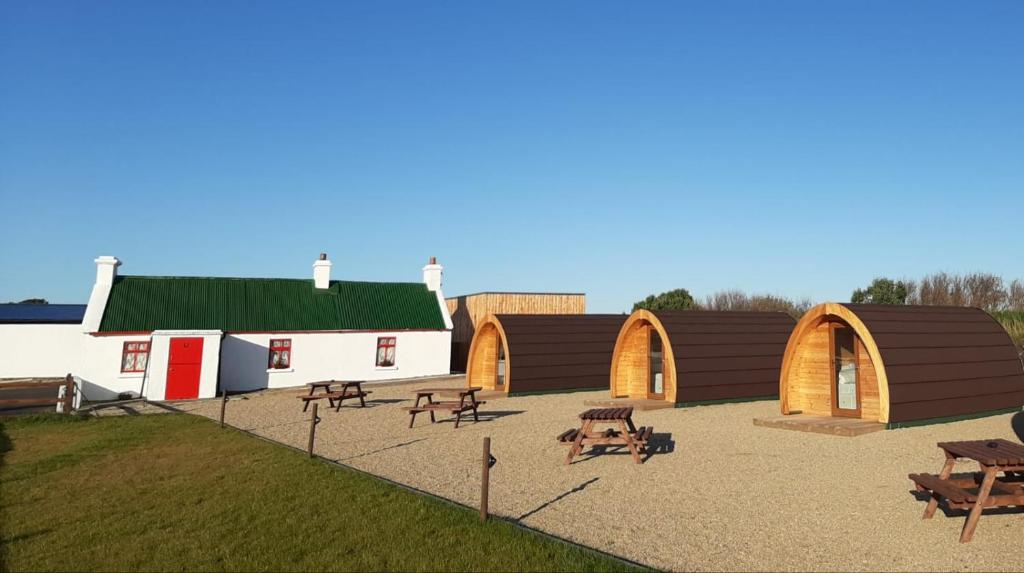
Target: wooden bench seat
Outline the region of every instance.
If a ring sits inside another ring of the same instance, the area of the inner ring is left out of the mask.
[[[947,480],[942,480],[939,476],[931,474],[909,474],[909,478],[915,483],[918,491],[930,491],[947,499],[949,502],[957,504],[973,504],[977,499],[976,495]]]
[[[637,431],[634,438],[635,441],[640,443],[643,445],[647,443],[650,439],[653,434],[653,427],[640,427]]]
[[[365,406],[365,398],[373,391],[367,391],[348,389],[350,390],[326,392],[308,395],[296,396],[303,401],[304,405],[303,411],[305,412],[310,402],[322,399],[327,399],[331,407],[335,407],[336,411],[340,410],[343,401],[347,399],[360,399],[360,406]]]
[[[463,413],[468,411],[473,413],[474,421],[479,421],[477,410],[479,406],[486,404],[486,401],[465,402],[451,401],[445,401],[443,402],[431,402],[401,408],[410,413],[410,420],[409,427],[412,428],[414,423],[416,414],[426,412],[430,414],[432,424],[436,421],[434,414],[436,412],[448,412],[456,416],[455,423],[455,428],[458,428]]]
[[[574,442],[579,431],[580,430],[575,428],[571,428],[557,436],[556,440],[561,443],[569,443]]]
[[[322,397],[326,397],[331,399],[344,398],[348,398],[367,397],[373,391],[361,391],[349,390],[347,391],[340,391],[321,394]]]
[[[646,444],[650,439],[653,434],[653,427],[640,427],[634,435],[634,441],[642,445]],[[556,441],[563,443],[569,443],[575,441],[580,429],[572,428],[558,435]],[[617,438],[620,434],[619,430],[607,429],[600,434],[597,438],[601,439],[606,438]]]
[[[600,445],[601,441],[618,438],[620,435],[620,431],[610,428],[597,433],[589,435],[584,437],[584,443],[590,444],[591,443]],[[572,428],[557,436],[556,440],[563,445],[570,445],[575,442],[580,432],[580,429]]]
[[[348,391],[346,392],[335,392],[323,393],[312,395],[301,395],[297,397],[305,401],[309,401],[323,399],[327,399],[332,400],[340,398],[346,399],[350,398],[367,397],[372,391]]]
[[[451,411],[452,413],[468,411],[474,409],[474,405],[469,403],[461,404],[458,402],[435,402],[418,405],[420,406],[406,406],[401,409],[411,412],[446,411]],[[474,404],[477,406],[485,404],[487,401],[478,401]]]

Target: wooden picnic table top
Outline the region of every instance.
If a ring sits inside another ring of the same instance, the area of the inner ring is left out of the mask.
[[[974,460],[984,465],[995,466],[1024,466],[1024,446],[1004,439],[991,439],[987,440],[978,440],[951,442],[941,442],[936,445],[952,456],[959,458],[966,458]]]
[[[454,387],[447,388],[425,388],[416,390],[416,400],[414,406],[402,408],[410,413],[409,427],[412,428],[415,420],[416,414],[422,412],[430,412],[431,423],[435,423],[434,411],[449,411],[456,416],[454,428],[459,428],[462,412],[471,411],[475,421],[479,421],[478,408],[487,402],[476,400],[475,393],[482,387],[470,387],[466,388]],[[459,401],[433,401],[432,395],[436,393],[441,394],[455,394],[459,396]],[[425,397],[427,401],[426,405],[420,403]]]
[[[631,419],[633,411],[633,407],[623,407],[621,408],[600,408],[590,409],[585,411],[578,416],[581,420],[613,421]]]
[[[423,388],[415,390],[416,394],[439,393],[467,394],[482,391],[483,387],[450,387],[446,388]]]
[[[332,380],[328,381],[319,381],[307,383],[305,385],[311,388],[328,388],[333,385],[337,384],[348,385],[360,385],[364,381],[357,381]]]

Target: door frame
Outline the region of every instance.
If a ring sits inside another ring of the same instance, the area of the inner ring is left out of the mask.
[[[167,348],[167,357],[166,372],[164,382],[164,400],[181,400],[198,399],[202,392],[202,377],[205,365],[204,356],[206,345],[205,337],[201,335],[181,335],[168,337]],[[175,366],[192,365],[197,365],[195,397],[190,397],[172,398],[168,397],[171,387],[172,373]],[[187,362],[174,362],[174,342],[178,340],[185,340],[198,341],[199,345],[199,362],[195,363]]]
[[[508,358],[504,350],[504,341],[500,331],[495,330],[496,340],[495,360],[494,381],[493,385],[494,389],[504,391],[507,386],[508,368]],[[503,363],[504,362],[505,369],[503,374],[500,374],[499,366]],[[502,382],[499,384],[499,379]]]
[[[665,356],[665,341],[661,337],[654,325],[647,324],[647,348],[645,364],[646,376],[645,384],[646,388],[646,398],[652,400],[665,400],[666,377]],[[651,349],[653,336],[657,336],[661,342],[662,348],[661,353],[662,393],[656,393],[652,392]]]
[[[862,418],[862,386],[860,372],[860,347],[858,334],[849,326],[844,323],[834,321],[829,323],[829,376],[832,417]],[[853,350],[855,370],[855,382],[857,405],[857,409],[842,409],[838,407],[838,372],[836,358],[835,331],[839,329],[848,329],[853,338]]]

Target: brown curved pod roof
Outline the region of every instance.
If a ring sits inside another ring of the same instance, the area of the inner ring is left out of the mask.
[[[647,397],[647,356],[651,329],[657,331],[665,347],[664,400],[680,404],[727,400],[738,400],[778,396],[780,368],[787,341],[796,321],[782,312],[709,311],[653,311],[639,310],[634,312],[624,324],[618,337],[610,376],[612,397]]]
[[[765,397],[778,395],[779,372],[787,341],[796,322],[793,318],[782,312],[705,311],[659,311],[654,313],[666,332],[673,351],[677,378],[676,403]]]
[[[890,423],[956,416],[1020,407],[1024,402],[1024,370],[1013,342],[1003,327],[985,311],[974,308],[925,306],[899,306],[844,304],[866,327],[878,350],[888,384]]]
[[[514,393],[606,387],[615,340],[627,315],[522,315],[502,314],[494,316],[504,332],[508,355],[508,391]]]

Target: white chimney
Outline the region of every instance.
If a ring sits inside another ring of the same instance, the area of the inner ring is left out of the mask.
[[[313,271],[314,285],[316,289],[325,289],[329,288],[330,280],[330,271],[332,264],[327,258],[327,253],[321,253],[318,260],[313,263]]]
[[[100,256],[94,260],[97,266],[97,271],[96,284],[101,285],[112,285],[117,275],[117,268],[121,263],[116,257],[110,256]]]
[[[430,257],[428,264],[423,267],[423,281],[429,290],[434,291],[440,291],[442,283],[442,277],[443,267],[437,263],[436,257]]]
[[[89,333],[98,331],[114,280],[117,275],[117,268],[122,263],[114,256],[100,256],[94,260],[97,272],[95,283],[91,292],[82,324],[83,332]]]

